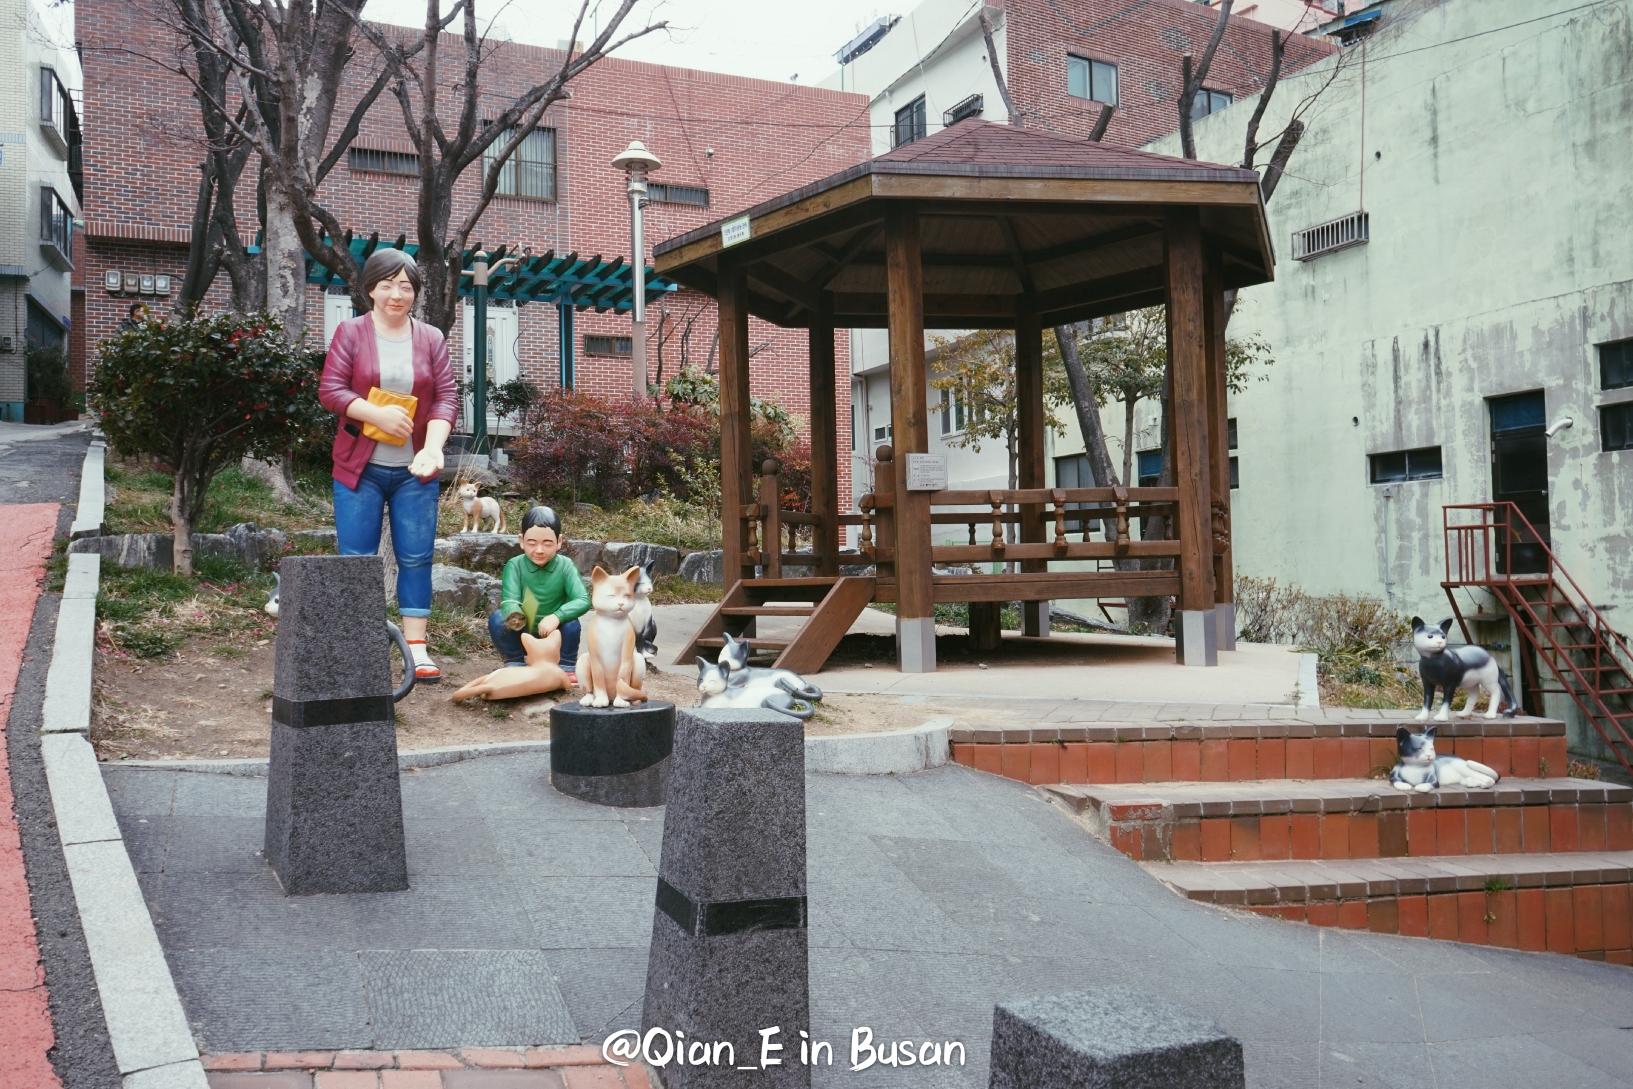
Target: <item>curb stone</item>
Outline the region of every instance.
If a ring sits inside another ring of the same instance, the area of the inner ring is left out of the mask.
[[[1320,707],[1320,698],[1318,674],[1319,655],[1315,653],[1303,653],[1300,659],[1298,679],[1298,696],[1297,707]]]
[[[100,568],[99,554],[71,554],[44,699],[41,746],[59,837],[123,1089],[209,1089],[199,1053],[116,820],[94,751],[87,738],[91,697],[96,597]],[[102,507],[102,447],[93,445],[87,452],[79,511],[90,509],[100,523]]]
[[[104,474],[105,442],[97,432],[87,451],[83,467],[75,519],[70,528],[70,539],[99,536],[104,533],[105,503]]]

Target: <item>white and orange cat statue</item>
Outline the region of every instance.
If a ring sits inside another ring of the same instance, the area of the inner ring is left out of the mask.
[[[541,639],[524,632],[520,635],[528,663],[524,666],[505,666],[467,684],[452,694],[450,699],[457,702],[476,696],[488,700],[516,698],[566,689],[570,683],[566,673],[559,668],[562,635],[558,630]]]
[[[582,618],[582,638],[577,673],[585,694],[579,704],[586,707],[628,707],[633,702],[645,701],[644,685],[646,666],[645,658],[636,653],[636,632],[631,618],[641,573],[640,567],[631,567],[621,575],[613,575],[596,565],[591,576],[591,612]]]

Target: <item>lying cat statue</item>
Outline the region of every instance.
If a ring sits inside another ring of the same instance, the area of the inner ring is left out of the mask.
[[[592,571],[591,612],[582,618],[582,638],[577,671],[579,682],[585,693],[580,702],[583,707],[628,707],[633,702],[645,701],[644,685],[646,661],[636,650],[636,632],[630,621],[640,569],[632,566],[621,575],[614,575],[597,566]]]
[[[774,668],[751,667],[747,663],[753,651],[749,639],[736,640],[729,633],[723,635],[724,643],[718,659],[719,664],[726,666],[732,675],[745,674],[751,682],[772,682],[793,695],[809,701],[820,701],[823,697],[821,690],[793,671]]]
[[[1511,718],[1517,713],[1518,703],[1513,694],[1507,674],[1484,648],[1477,646],[1447,648],[1447,634],[1453,622],[1450,617],[1437,626],[1427,625],[1419,616],[1411,618],[1414,646],[1420,655],[1419,669],[1424,695],[1423,711],[1416,717],[1421,722],[1429,718],[1437,686],[1443,690],[1443,702],[1436,720],[1447,721],[1452,700],[1457,688],[1470,691],[1469,699],[1458,717],[1472,716],[1482,689],[1489,699],[1485,718],[1497,718],[1500,697],[1504,705],[1503,714]]]
[[[1428,726],[1421,735],[1413,735],[1404,726],[1396,730],[1399,761],[1390,774],[1390,782],[1399,790],[1425,792],[1441,787],[1464,787],[1472,789],[1487,789],[1495,785],[1501,777],[1496,771],[1480,763],[1455,756],[1436,756],[1434,744],[1436,727]]]
[[[707,708],[766,708],[803,720],[811,718],[816,712],[815,704],[790,692],[781,681],[752,679],[746,670],[733,673],[722,662],[711,663],[700,656],[697,660],[699,670],[698,689],[702,696],[701,706]],[[787,672],[766,670],[760,672]]]
[[[524,631],[521,635],[527,662],[526,666],[505,666],[467,684],[451,695],[451,700],[457,702],[478,696],[485,700],[509,699],[566,689],[569,683],[566,673],[559,668],[561,637],[559,629],[541,640]]]

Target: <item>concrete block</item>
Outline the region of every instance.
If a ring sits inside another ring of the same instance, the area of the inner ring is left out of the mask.
[[[1107,988],[1003,1003],[995,1007],[990,1059],[990,1089],[1228,1089],[1242,1089],[1246,1085],[1241,1044],[1210,1021],[1165,1000],[1124,987]]]
[[[896,622],[899,662],[899,668],[902,673],[927,673],[936,671],[935,623],[933,617],[906,619],[898,618]]]
[[[100,536],[104,531],[105,505],[105,487],[104,476],[105,446],[93,443],[88,449],[83,463],[79,497],[76,509],[76,515],[69,534],[71,539]]]
[[[64,854],[117,1065],[122,1075],[197,1060],[198,1051],[139,886],[122,840],[65,845]]]
[[[104,841],[121,841],[121,833],[92,746],[82,734],[60,733],[41,737],[41,750],[61,840],[64,845]]]
[[[604,545],[602,566],[609,571],[621,572],[631,567],[653,563],[653,575],[659,576],[679,574],[680,566],[680,554],[677,548],[640,542],[608,542]]]
[[[90,718],[92,677],[94,654],[95,598],[63,599],[60,605],[52,661],[48,671],[42,717],[42,733],[87,732]]]
[[[945,765],[950,759],[949,732],[954,720],[949,716],[936,718],[910,729],[855,735],[814,736],[805,738],[806,771],[860,775],[907,774]]]
[[[1179,664],[1190,666],[1218,666],[1216,621],[1213,609],[1203,610],[1184,610],[1177,613],[1174,620],[1174,628],[1176,636],[1176,656]]]
[[[378,556],[312,556],[287,558],[281,567],[279,634],[274,661],[274,705],[267,791],[265,854],[287,894],[397,891],[408,888],[400,785],[392,709],[382,563]]]
[[[679,572],[681,578],[698,583],[721,583],[723,578],[723,550],[718,549],[710,551],[701,551],[689,553],[681,562]]]
[[[663,1071],[667,1087],[810,1086],[810,1068],[798,1062],[798,1030],[809,1024],[809,972],[803,724],[772,711],[681,709],[677,718],[641,1028],[685,1033],[687,1040],[729,1041],[737,1064],[750,1070],[670,1064]],[[759,1030],[778,1025],[781,1065],[760,1066],[763,1040]]]
[[[1320,696],[1318,670],[1319,654],[1308,652],[1301,655],[1297,685],[1298,700],[1297,707],[1320,707]]]
[[[63,592],[63,599],[95,599],[98,593],[101,558],[99,554],[92,553],[70,554]]]
[[[498,607],[502,590],[501,580],[493,575],[435,562],[432,567],[432,604],[456,611],[486,613]]]
[[[1236,611],[1234,602],[1216,603],[1214,609],[1217,632],[1217,646],[1220,651],[1236,651],[1237,634]]]

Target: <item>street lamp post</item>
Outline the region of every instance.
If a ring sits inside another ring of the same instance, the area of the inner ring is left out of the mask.
[[[645,325],[645,263],[643,210],[647,195],[646,176],[649,171],[658,169],[662,163],[638,140],[632,140],[628,147],[612,161],[612,167],[626,171],[631,213],[631,228],[632,326],[632,364],[634,392],[637,400],[645,399],[648,379],[646,360]]]

